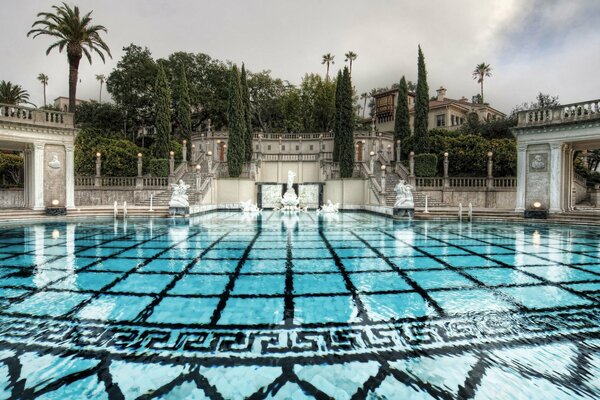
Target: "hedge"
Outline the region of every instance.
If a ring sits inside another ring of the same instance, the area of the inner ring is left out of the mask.
[[[435,154],[427,153],[415,155],[414,162],[414,169],[416,177],[432,177],[436,176],[437,172],[437,168],[438,158]]]
[[[443,169],[443,156],[444,152],[449,152],[449,176],[487,176],[487,153],[492,150],[494,163],[493,170],[494,177],[516,176],[516,141],[512,139],[488,139],[479,135],[465,134],[455,131],[449,131],[434,129],[429,132],[428,143],[429,153],[437,155],[437,173],[441,176]],[[405,161],[408,157],[408,153],[413,149],[414,137],[411,136],[402,142],[402,156]]]
[[[169,176],[169,159],[152,159],[149,163],[149,173],[153,176],[161,177],[165,177]]]
[[[8,187],[21,186],[23,182],[23,178],[22,174],[23,170],[23,158],[16,154],[12,154],[0,153],[0,187]]]

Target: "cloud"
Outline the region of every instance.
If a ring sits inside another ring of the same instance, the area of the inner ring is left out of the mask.
[[[78,97],[85,99],[99,96],[95,74],[108,75],[122,54],[121,48],[131,43],[148,46],[156,57],[165,57],[175,51],[203,52],[219,59],[245,63],[253,72],[269,68],[273,75],[297,84],[306,72],[326,73],[321,61],[322,54],[330,52],[336,56],[333,72],[344,65],[344,53],[352,49],[359,57],[353,65],[353,82],[359,92],[390,85],[406,75],[407,79],[416,80],[417,47],[420,43],[425,53],[431,92],[443,84],[448,90],[448,96],[458,98],[478,93],[479,87],[470,75],[476,64],[484,61],[492,65],[494,75],[485,82],[486,100],[506,113],[516,104],[532,100],[538,90],[558,95],[563,102],[597,98],[600,57],[595,49],[600,34],[594,25],[600,15],[600,3],[586,0],[557,1],[527,0],[394,1],[390,0],[358,1],[226,0],[217,2],[188,0],[166,1],[78,0],[81,10],[94,10],[94,20],[109,29],[106,39],[115,57],[104,65],[97,57],[91,66],[82,59]],[[37,12],[48,10],[57,1],[47,0],[31,0],[12,4],[11,11],[0,15],[0,26],[12,36],[1,43],[0,78],[21,84],[31,92],[33,101],[40,105],[42,96],[41,85],[34,79],[40,71],[49,75],[48,98],[67,94],[67,64],[65,54],[43,55],[51,40],[41,37],[35,40],[24,37]]]

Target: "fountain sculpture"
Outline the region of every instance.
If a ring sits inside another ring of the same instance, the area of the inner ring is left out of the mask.
[[[187,194],[186,195],[187,191],[190,187],[190,185],[185,184],[184,180],[180,180],[178,184],[172,184],[173,191],[169,205],[169,215],[189,215],[189,202]]]
[[[393,212],[394,216],[399,217],[404,217],[408,216],[410,217],[414,215],[414,202],[412,192],[413,186],[406,184],[404,180],[400,180],[393,190],[396,192],[396,200],[394,205]]]
[[[337,213],[339,208],[339,203],[334,204],[328,199],[326,204],[322,206],[321,207],[317,212],[320,213]]]
[[[256,213],[261,212],[261,208],[260,210],[256,205],[252,203],[251,199],[247,199],[249,200],[240,202],[240,207],[243,213]]]
[[[288,171],[288,178],[286,190],[281,200],[282,207],[278,210],[286,212],[294,212],[305,211],[305,209],[299,207],[299,199],[293,187],[293,181],[296,175],[293,171]]]

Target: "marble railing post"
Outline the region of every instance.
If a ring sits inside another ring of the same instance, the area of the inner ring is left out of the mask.
[[[175,163],[174,158],[174,152],[172,151],[170,151],[169,166],[169,175],[168,180],[169,184],[175,183],[174,180],[174,172],[175,166],[174,168]]]
[[[207,154],[208,173],[212,173],[213,154],[212,151],[208,151]]]
[[[369,154],[370,158],[369,162],[370,164],[370,174],[373,175],[374,173],[374,161],[375,153],[376,152],[372,151]]]
[[[399,139],[397,140],[396,141],[396,161],[399,162],[401,161],[401,140]]]
[[[201,187],[201,166],[202,165],[198,164],[195,166],[196,172],[196,190],[198,190],[199,191]]]
[[[488,189],[492,189],[494,185],[493,178],[493,152],[489,151],[487,154],[488,159],[487,162],[487,185]]]
[[[415,182],[414,163],[414,151],[411,151],[409,154],[409,184],[414,187],[415,186]]]
[[[143,187],[143,176],[142,178],[143,172],[143,157],[142,153],[138,153],[137,156],[137,172],[136,183],[136,187],[139,188]]]
[[[95,186],[101,186],[101,163],[102,165],[101,157],[101,153],[97,151],[96,156],[96,173],[94,183]]]
[[[385,165],[381,165],[381,184],[382,192],[385,192],[386,186],[385,188],[386,178],[386,167]]]
[[[443,166],[443,184],[444,188],[450,187],[449,186],[449,177],[448,173],[449,165],[449,157],[448,159],[449,154],[446,152],[444,153]]]
[[[187,163],[187,140],[183,140],[182,145],[182,161],[183,163]]]

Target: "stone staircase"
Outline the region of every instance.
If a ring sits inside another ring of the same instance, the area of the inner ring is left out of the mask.
[[[187,172],[183,175],[182,179],[184,183],[190,186],[187,193],[190,204],[199,204],[202,199],[200,199],[200,193],[196,189],[196,176],[195,172]],[[153,206],[162,207],[168,207],[171,197],[172,192],[171,188],[155,192],[152,202]],[[136,206],[140,206],[149,207],[150,205],[150,198],[143,200],[136,203]]]
[[[385,205],[392,207],[394,206],[396,199],[396,194],[394,190],[395,187],[401,178],[395,171],[386,172]],[[421,208],[425,208],[425,199],[426,195],[415,190],[413,192],[413,198],[415,207]],[[435,208],[450,207],[448,204],[429,198],[428,203],[428,208]],[[378,180],[381,181],[381,174],[380,170],[381,164],[378,160],[375,164],[375,174]]]

